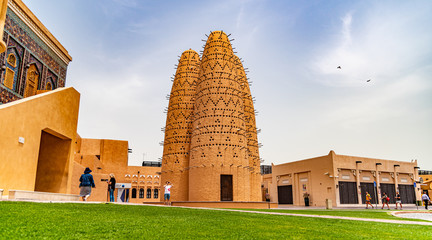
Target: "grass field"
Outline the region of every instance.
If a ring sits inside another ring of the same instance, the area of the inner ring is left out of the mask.
[[[345,220],[268,215],[248,213],[165,207],[105,204],[39,203],[20,202],[0,202],[0,239],[27,239],[31,238],[60,239],[129,239],[133,238],[144,239],[306,239],[432,239],[432,228],[428,226],[407,225],[353,221]]]

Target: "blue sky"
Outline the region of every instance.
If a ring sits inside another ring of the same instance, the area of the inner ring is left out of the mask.
[[[174,66],[183,51],[191,48],[198,52],[202,49],[202,39],[212,30],[222,30],[235,39],[232,44],[250,71],[248,76],[252,82],[251,93],[256,97],[257,125],[262,130],[258,139],[264,146],[259,150],[265,164],[289,162],[328,154],[331,149],[339,154],[406,161],[418,159],[420,168],[432,170],[432,13],[432,1],[269,1],[261,0],[239,1],[228,0],[216,1],[79,0],[67,1],[41,0],[23,0],[29,7],[66,48],[74,59],[68,67],[67,85],[75,88],[82,94],[78,132],[83,138],[102,138],[128,140],[133,152],[130,156],[130,164],[139,165],[142,160],[155,160],[162,156],[162,147],[158,144],[164,137],[160,130],[165,124],[164,108],[169,104],[165,97],[171,90],[170,78],[175,72]]]

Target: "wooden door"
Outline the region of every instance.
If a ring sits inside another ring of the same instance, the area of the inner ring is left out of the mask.
[[[233,201],[233,186],[232,175],[221,175],[221,201]]]
[[[399,187],[399,191],[401,198],[402,203],[406,204],[410,204],[415,203],[416,199],[414,186],[412,185],[399,184],[398,187]]]
[[[395,202],[395,197],[396,193],[395,188],[395,184],[385,184],[381,183],[380,185],[381,191],[381,195],[382,197],[385,192],[390,199],[389,203],[394,204]]]
[[[340,202],[342,204],[358,204],[357,184],[356,182],[339,182],[339,186]]]
[[[361,193],[362,203],[365,204],[366,200],[366,192],[368,192],[369,193],[371,197],[371,201],[369,201],[373,204],[378,203],[376,202],[377,196],[374,194],[378,194],[377,190],[373,183],[366,183],[362,182],[361,184],[360,182],[361,189]]]
[[[278,186],[278,203],[281,204],[293,204],[293,196],[292,185],[288,185],[286,186]]]

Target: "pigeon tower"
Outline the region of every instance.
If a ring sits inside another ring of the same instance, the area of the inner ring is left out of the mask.
[[[185,51],[180,58],[174,78],[168,106],[163,155],[162,160],[162,185],[169,180],[173,185],[171,195],[173,201],[262,201],[260,175],[260,165],[254,107],[248,81],[241,61],[234,53],[228,36],[223,31],[214,31],[208,36],[201,59],[197,53],[192,50]]]

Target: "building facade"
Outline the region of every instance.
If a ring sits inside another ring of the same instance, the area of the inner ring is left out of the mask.
[[[420,180],[421,190],[422,188],[423,193],[425,193],[430,197],[432,197],[432,171],[423,170],[419,170]]]
[[[402,202],[406,204],[413,204],[420,199],[420,188],[417,161],[407,162],[378,159],[341,155],[337,155],[333,150],[328,155],[319,157],[272,166],[272,174],[263,175],[263,186],[270,194],[271,201],[277,202],[281,204],[305,205],[304,197],[307,195],[311,206],[326,206],[326,199],[331,200],[333,206],[341,206],[360,205],[365,203],[365,197],[367,191],[372,197],[372,204],[381,203],[381,198],[385,192],[390,198],[390,203],[395,203],[395,195],[398,190],[401,194]]]
[[[75,145],[75,150],[71,192],[73,194],[79,194],[79,179],[85,168],[88,167],[92,170],[92,174],[94,178],[96,187],[92,190],[92,194],[88,200],[91,201],[107,201],[109,175],[114,174],[117,184],[114,194],[115,198],[119,201],[135,203],[152,202],[160,202],[161,198],[160,185],[160,175],[161,167],[154,164],[147,166],[128,166],[128,142],[119,140],[95,139],[80,138],[78,135]]]
[[[72,165],[74,153],[74,143],[76,138],[79,108],[80,95],[74,88],[60,88],[52,91],[16,101],[8,104],[0,105],[0,189],[4,189],[4,194],[8,195],[9,190],[16,190],[59,193],[65,194],[70,193],[72,176]]]
[[[8,0],[6,16],[4,26],[3,38],[6,48],[4,52],[0,54],[0,104],[2,104],[38,94],[38,93],[66,86],[65,85],[68,64],[72,59],[65,48],[61,44],[37,18],[27,7],[21,0]]]
[[[205,45],[202,57],[192,50],[185,51],[180,58],[174,78],[167,111],[162,167],[162,182],[170,181],[173,185],[172,196],[172,201],[261,201],[260,165],[254,107],[248,81],[241,61],[234,53],[228,35],[221,31],[215,31],[209,35]]]

